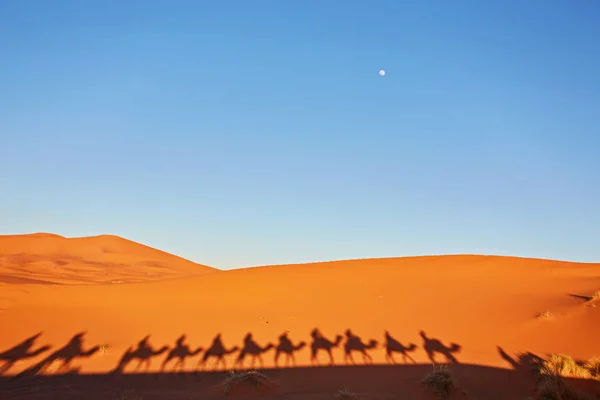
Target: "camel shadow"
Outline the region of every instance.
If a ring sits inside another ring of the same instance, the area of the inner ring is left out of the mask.
[[[33,376],[43,374],[52,365],[56,363],[60,363],[56,370],[56,374],[60,373],[64,374],[69,373],[77,373],[78,369],[71,369],[71,362],[77,358],[88,358],[95,354],[100,348],[100,346],[95,346],[86,351],[83,348],[83,339],[86,333],[87,332],[80,332],[72,337],[66,345],[52,353],[47,357],[38,363],[22,372],[19,376]]]
[[[373,362],[372,357],[368,354],[367,350],[373,349],[377,347],[378,343],[376,340],[372,339],[367,343],[364,343],[360,337],[352,333],[350,329],[347,329],[345,332],[346,340],[344,344],[344,359],[346,364],[351,363],[355,365],[355,361],[352,355],[353,352],[357,352],[361,353],[363,360],[364,364],[372,364]]]
[[[112,373],[122,373],[129,364],[134,360],[138,360],[138,364],[136,366],[135,371],[138,372],[143,365],[146,372],[151,368],[151,359],[154,357],[164,353],[170,348],[166,345],[157,350],[154,350],[149,342],[150,335],[148,335],[139,341],[136,348],[132,346],[128,348],[122,356]]]
[[[341,342],[343,338],[340,334],[336,335],[335,340],[336,341],[332,341],[323,336],[319,329],[315,328],[311,332],[310,334],[312,338],[311,349],[311,360],[312,364],[319,365],[318,357],[319,351],[323,351],[327,353],[330,361],[329,365],[334,365],[334,359],[332,353],[332,349],[338,347]]]
[[[46,345],[38,348],[38,349],[31,351],[31,349],[42,332],[32,336],[11,348],[1,353],[0,354],[0,361],[4,361],[0,369],[0,376],[8,372],[13,366],[17,362],[38,356],[40,354],[49,350],[52,346]]]
[[[182,334],[177,340],[175,345],[170,351],[167,355],[163,362],[161,366],[161,371],[163,371],[169,362],[175,359],[176,361],[172,370],[175,371],[183,371],[185,364],[185,359],[188,357],[192,357],[198,354],[204,350],[201,346],[192,351],[187,344],[183,344],[186,338],[186,334]]]
[[[385,331],[385,341],[384,345],[386,354],[386,360],[392,364],[396,364],[393,353],[398,353],[402,355],[403,360],[405,364],[408,363],[408,360],[411,360],[414,365],[417,362],[410,356],[409,352],[413,352],[417,349],[417,345],[413,343],[410,343],[406,346],[397,340],[392,337],[388,331]]]
[[[227,368],[225,356],[233,353],[239,350],[239,347],[235,346],[229,349],[226,349],[222,341],[222,334],[218,333],[214,338],[210,346],[204,353],[203,357],[199,361],[196,366],[196,370],[201,369],[202,371],[207,363],[208,359],[212,358],[216,358],[214,366],[215,371],[222,362],[224,369]]]
[[[265,347],[261,347],[259,344],[254,341],[252,333],[248,332],[244,338],[244,344],[238,355],[238,356],[234,364],[234,368],[239,367],[243,368],[244,359],[247,355],[252,357],[251,360],[251,368],[253,368],[257,359],[259,361],[261,368],[264,366],[263,360],[261,354],[266,352],[275,347],[272,343],[268,343]]]
[[[278,366],[279,358],[281,354],[285,354],[286,356],[285,366],[288,367],[291,361],[293,366],[296,366],[296,361],[294,353],[302,349],[306,346],[306,342],[301,341],[296,345],[294,345],[288,336],[288,332],[285,332],[279,336],[279,342],[276,348],[275,353],[274,362],[276,369]]]
[[[423,340],[423,348],[427,354],[430,361],[434,364],[436,364],[435,355],[439,353],[444,356],[447,362],[453,364],[460,364],[453,353],[458,353],[462,350],[462,346],[458,344],[454,343],[450,343],[450,347],[445,345],[438,339],[434,338],[429,338],[424,331],[420,331],[419,333]]]

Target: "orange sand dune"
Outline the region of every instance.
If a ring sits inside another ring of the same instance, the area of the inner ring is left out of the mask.
[[[25,360],[17,360],[5,374],[12,375],[30,368],[29,373],[54,374],[59,366],[43,359],[68,343],[74,335],[81,332],[60,355],[73,349],[79,352],[97,348],[87,356],[72,359],[65,370],[75,369],[82,374],[116,372],[128,374],[134,371],[141,358],[150,362],[141,364],[141,372],[157,372],[180,336],[185,335],[174,354],[183,351],[186,371],[193,370],[218,333],[225,349],[232,352],[222,358],[230,369],[241,353],[234,348],[247,348],[241,365],[248,367],[258,344],[265,368],[274,368],[275,349],[267,345],[290,347],[283,334],[298,348],[301,341],[307,344],[293,352],[297,366],[311,366],[311,332],[315,327],[325,336],[315,339],[320,348],[316,360],[325,366],[329,361],[326,348],[330,348],[335,365],[345,365],[345,343],[358,366],[364,364],[361,347],[374,364],[389,364],[384,347],[386,335],[392,349],[409,348],[406,368],[414,364],[449,363],[510,369],[516,353],[529,351],[542,356],[558,352],[585,359],[600,355],[600,341],[594,338],[600,330],[600,307],[584,298],[600,288],[600,265],[506,257],[469,255],[373,259],[241,269],[164,281],[113,285],[50,285],[12,284],[12,292],[1,295],[10,298],[0,313],[0,353],[41,332],[31,343],[30,351],[45,345],[53,346],[51,350]],[[311,391],[321,391],[325,383],[303,380],[298,393],[288,392],[288,398],[311,398]],[[471,382],[465,372],[463,386],[485,398],[501,398],[481,385],[475,375]],[[377,397],[396,396],[406,382],[400,375]],[[191,352],[200,346],[205,350],[187,359],[185,345]],[[402,352],[392,352],[396,362],[403,363]],[[279,362],[280,367],[286,363],[286,353],[283,349]],[[209,356],[206,368],[212,369],[216,359]],[[538,318],[537,314],[546,311],[551,313],[551,318]],[[176,365],[176,357],[166,366],[168,372]],[[110,237],[101,243],[124,243]],[[352,384],[356,377],[335,384]],[[128,354],[119,368],[119,362],[129,348]],[[341,387],[331,387],[332,394]],[[162,348],[160,355],[151,355]]]
[[[176,256],[135,242],[111,235],[104,235],[92,237],[68,238],[52,234],[39,233],[37,234],[0,236],[0,283],[76,283],[80,284],[138,282],[150,281],[196,275],[217,271],[216,269],[189,261]]]

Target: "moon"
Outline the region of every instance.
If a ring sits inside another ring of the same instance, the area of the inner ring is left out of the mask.
[[[379,75],[382,76],[384,76],[386,74],[385,70],[381,69],[379,71]]]

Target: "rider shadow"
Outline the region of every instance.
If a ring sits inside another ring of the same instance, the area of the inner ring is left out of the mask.
[[[367,343],[364,343],[360,337],[352,333],[350,329],[347,329],[345,332],[346,340],[344,344],[344,359],[346,364],[351,363],[355,365],[356,363],[352,355],[353,352],[357,352],[361,353],[363,360],[364,364],[372,364],[373,362],[372,357],[368,354],[367,350],[373,349],[377,347],[378,343],[376,340],[372,339]]]
[[[150,335],[148,335],[139,341],[136,348],[134,350],[133,346],[129,347],[122,356],[114,370],[111,372],[116,373],[123,373],[126,367],[134,360],[138,360],[138,363],[133,371],[138,372],[143,365],[145,368],[146,373],[151,366],[151,359],[169,350],[168,346],[164,346],[157,350],[154,350],[149,342]]]
[[[176,361],[172,370],[175,372],[184,370],[186,358],[195,356],[204,350],[203,347],[199,347],[192,351],[188,345],[184,343],[187,335],[183,334],[177,339],[175,346],[170,351],[167,355],[163,362],[161,366],[161,373],[167,365],[171,360],[175,359]]]
[[[212,358],[216,359],[213,370],[216,370],[221,363],[222,363],[225,370],[227,368],[227,364],[225,358],[225,356],[233,353],[239,350],[239,346],[235,346],[229,349],[226,349],[223,343],[222,338],[222,334],[218,333],[214,338],[210,346],[204,353],[203,357],[199,361],[196,366],[196,370],[200,369],[203,370],[207,363],[208,359]]]
[[[60,363],[56,370],[56,373],[67,374],[77,374],[79,369],[71,369],[71,362],[77,358],[88,358],[95,354],[100,348],[100,346],[95,346],[86,351],[83,348],[83,338],[87,332],[80,332],[72,337],[66,345],[52,353],[40,362],[22,372],[17,376],[35,376],[43,373],[52,365],[56,363]]]
[[[336,335],[335,340],[331,341],[324,336],[317,327],[310,332],[312,338],[311,349],[311,363],[319,366],[318,355],[321,350],[327,353],[330,361],[329,365],[334,365],[334,359],[332,353],[332,349],[338,347],[341,342],[343,338],[340,334]]]
[[[35,357],[49,350],[52,346],[46,345],[38,348],[38,349],[31,351],[31,349],[42,332],[32,336],[13,347],[1,353],[0,354],[0,361],[4,361],[0,369],[0,376],[6,373],[18,362]]]
[[[261,368],[264,366],[264,363],[261,355],[266,352],[275,347],[272,343],[267,343],[267,346],[261,347],[253,338],[252,333],[248,332],[244,338],[244,343],[242,348],[239,353],[237,358],[234,364],[234,370],[236,367],[240,367],[243,369],[244,360],[246,356],[251,356],[251,364],[250,368],[254,368],[255,362],[258,358]]]
[[[424,331],[420,331],[419,333],[423,340],[423,348],[427,354],[428,357],[433,364],[436,364],[435,355],[439,353],[445,357],[447,362],[453,364],[460,364],[453,353],[458,353],[462,350],[462,346],[458,344],[454,343],[450,343],[450,347],[445,345],[438,339],[434,338],[429,338]]]
[[[518,353],[516,359],[512,357],[507,353],[506,353],[502,347],[497,346],[498,354],[508,363],[509,363],[513,370],[518,371],[527,371],[531,372],[539,369],[539,366],[543,365],[544,360],[540,357],[535,354],[530,352],[522,353]]]
[[[386,353],[386,360],[392,364],[396,364],[393,353],[398,353],[402,355],[403,360],[406,365],[409,359],[414,365],[417,362],[411,357],[409,353],[413,352],[417,349],[417,345],[413,343],[409,343],[405,346],[400,342],[392,337],[388,331],[385,331],[385,341],[384,345]]]
[[[293,366],[296,366],[296,361],[294,353],[301,350],[306,346],[306,342],[301,341],[295,346],[288,336],[288,332],[285,332],[279,336],[279,342],[275,350],[274,364],[277,369],[278,365],[280,355],[284,353],[286,357],[285,366],[288,367],[291,361]]]

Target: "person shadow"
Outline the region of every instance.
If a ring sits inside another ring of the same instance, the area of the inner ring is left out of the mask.
[[[300,350],[306,346],[306,342],[301,341],[296,345],[294,345],[288,336],[288,332],[285,332],[279,336],[279,342],[276,347],[274,361],[275,366],[277,369],[280,355],[285,353],[286,357],[285,366],[288,367],[291,361],[294,367],[296,365],[296,361],[294,353]]]
[[[47,345],[40,347],[37,349],[32,351],[31,349],[41,334],[43,332],[39,332],[11,348],[0,353],[0,359],[3,363],[0,369],[0,377],[6,373],[13,367],[15,363],[31,358],[35,357],[49,350],[52,346]]]
[[[454,355],[454,353],[458,353],[462,350],[462,346],[458,344],[454,343],[450,343],[450,346],[445,346],[439,339],[433,338],[429,338],[424,331],[420,331],[419,333],[423,340],[423,348],[427,354],[428,357],[433,364],[436,364],[435,355],[439,353],[445,357],[447,362],[453,364],[458,364],[458,361]]]
[[[275,347],[272,343],[268,343],[265,347],[261,347],[259,344],[254,341],[252,333],[248,332],[244,338],[244,344],[242,348],[239,353],[234,365],[234,369],[239,366],[243,369],[244,360],[247,355],[251,356],[251,368],[253,368],[257,359],[259,361],[261,368],[264,366],[263,360],[261,354],[266,352]]]
[[[163,362],[161,366],[161,371],[163,371],[167,365],[171,360],[176,359],[173,371],[183,371],[185,364],[185,359],[188,357],[192,357],[198,354],[204,350],[202,347],[198,347],[193,351],[191,351],[188,345],[183,343],[187,336],[183,334],[178,338],[174,347],[170,351],[167,355]]]
[[[149,342],[150,335],[148,335],[139,341],[136,348],[130,347],[125,351],[113,373],[122,373],[128,364],[134,360],[138,359],[138,363],[135,368],[135,372],[138,372],[143,365],[146,372],[151,368],[151,359],[169,350],[169,347],[165,345],[159,349],[154,350]]]
[[[497,350],[500,356],[508,363],[509,363],[513,370],[518,371],[522,371],[526,370],[530,372],[534,372],[539,370],[539,368],[544,362],[543,358],[535,354],[530,352],[522,353],[518,353],[516,359],[512,357],[501,347],[497,345]]]
[[[86,332],[80,332],[72,337],[66,345],[52,353],[40,362],[22,372],[19,376],[33,376],[45,373],[49,366],[56,363],[60,363],[56,370],[56,373],[70,373],[77,372],[77,369],[72,370],[70,369],[72,361],[77,358],[88,358],[98,352],[101,346],[95,346],[87,350],[83,350],[83,340]]]
[[[212,343],[210,347],[205,351],[203,357],[199,361],[196,366],[196,370],[203,370],[209,358],[216,358],[214,366],[215,371],[222,362],[224,369],[227,368],[225,356],[233,353],[239,350],[239,346],[235,346],[230,349],[226,349],[223,343],[222,338],[222,334],[218,333],[214,338]]]
[[[367,350],[373,349],[377,347],[378,343],[376,340],[372,339],[366,344],[364,344],[361,338],[352,333],[350,329],[347,329],[345,332],[346,340],[344,344],[344,359],[347,364],[350,362],[353,364],[356,364],[351,353],[358,352],[362,354],[363,362],[366,364],[372,364],[373,361],[371,356],[368,354]]]
[[[397,364],[392,353],[398,353],[402,355],[403,360],[406,365],[409,359],[416,364],[416,361],[410,356],[409,352],[413,352],[417,349],[417,345],[413,343],[410,343],[406,346],[397,340],[392,337],[388,331],[385,331],[385,341],[384,345],[386,353],[386,360],[393,364]]]
[[[319,365],[318,358],[319,351],[323,350],[329,355],[330,365],[334,365],[334,359],[332,353],[332,349],[338,347],[341,342],[343,338],[340,334],[336,335],[335,340],[336,341],[332,341],[323,336],[323,334],[316,328],[311,331],[311,336],[313,340],[311,344],[311,363]]]

